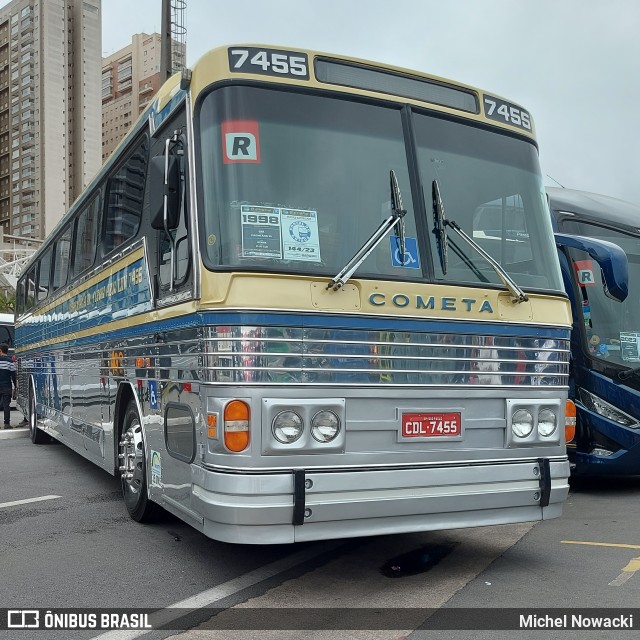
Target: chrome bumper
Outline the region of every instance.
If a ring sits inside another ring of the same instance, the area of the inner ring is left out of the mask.
[[[200,468],[194,469],[191,509],[203,517],[203,532],[213,538],[234,543],[268,544],[480,526],[542,520],[560,516],[568,493],[569,463],[565,457],[549,459],[459,466],[419,467],[384,469],[357,469],[334,471],[299,470],[273,473],[216,471]]]

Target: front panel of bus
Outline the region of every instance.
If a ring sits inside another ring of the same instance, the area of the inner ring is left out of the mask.
[[[569,367],[570,307],[563,289],[530,115],[521,107],[473,89],[404,70],[306,52],[232,46],[209,53],[182,82],[171,80],[149,110],[23,277],[20,319],[21,376],[35,441],[41,429],[121,477],[130,514],[142,520],[147,496],[213,538],[232,542],[275,543],[540,520],[559,516],[568,491],[564,422]],[[103,220],[93,236],[98,249],[66,283],[44,282],[49,257],[53,282],[62,274],[60,255],[74,264],[88,242],[77,242],[83,215],[94,220]]]
[[[195,76],[191,86],[203,86],[195,101],[195,151],[202,280],[204,402],[211,422],[219,426],[200,452],[203,471],[193,504],[220,535],[255,541],[263,527],[278,526],[294,539],[486,524],[557,515],[566,493],[567,471],[563,433],[568,370],[569,321],[534,144],[527,136],[488,127],[464,116],[478,109],[476,97],[456,96],[456,109],[438,110],[371,91],[362,93],[321,82],[287,85],[241,74],[232,80],[206,84]],[[396,232],[382,238],[343,288],[327,286],[392,211],[390,172],[395,173],[406,212],[404,257]],[[433,230],[439,214],[432,199],[436,185],[445,211],[527,291],[528,300],[518,303],[490,263],[450,230],[438,240]],[[258,482],[271,486],[261,518],[237,508],[232,516],[246,526],[241,535],[221,525],[231,514],[219,495],[235,482],[248,500]],[[225,408],[238,399],[249,406],[249,444],[233,455],[225,435]],[[293,530],[285,526],[293,495]]]
[[[615,243],[625,251],[629,264],[629,293],[623,303],[607,297],[599,266],[587,253],[574,249],[567,250],[568,261],[565,276],[568,291],[572,291],[572,302],[575,321],[572,337],[572,375],[575,386],[574,393],[578,411],[578,425],[575,441],[568,446],[570,458],[576,465],[576,474],[605,475],[634,475],[640,473],[640,238],[636,228],[609,225],[604,221],[556,212],[559,230],[563,233],[579,235]]]

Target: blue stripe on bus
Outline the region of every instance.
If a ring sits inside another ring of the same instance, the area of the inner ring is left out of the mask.
[[[426,332],[496,336],[541,338],[565,340],[569,339],[571,330],[548,326],[517,325],[494,323],[422,319],[375,318],[367,317],[295,314],[259,313],[230,311],[213,313],[204,311],[165,320],[140,323],[140,316],[133,316],[128,319],[133,324],[126,328],[59,342],[51,346],[55,349],[65,348],[71,345],[80,346],[102,341],[119,340],[161,332],[172,331],[203,326],[227,325],[234,326],[273,326],[336,329],[364,329],[390,331]],[[24,351],[29,349],[24,333],[24,327],[16,328],[17,342]],[[47,342],[43,339],[36,339],[31,342]],[[74,333],[81,329],[76,327]]]

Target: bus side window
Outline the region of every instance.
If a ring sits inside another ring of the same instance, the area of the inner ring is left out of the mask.
[[[96,252],[98,221],[100,206],[100,193],[87,205],[83,209],[76,219],[74,226],[74,231],[73,274],[75,276],[81,273],[85,270],[93,266]]]
[[[36,299],[36,266],[33,266],[27,274],[26,279],[26,291],[25,310],[29,311],[34,308]]]
[[[39,263],[38,277],[37,296],[38,301],[43,300],[48,296],[50,283],[50,273],[52,258],[52,250],[50,247],[42,256]]]
[[[71,247],[71,228],[69,225],[64,232],[55,242],[53,255],[54,257],[53,261],[52,286],[52,291],[55,291],[67,283],[69,271],[69,263]]]
[[[137,234],[142,216],[144,195],[149,153],[149,141],[146,134],[129,153],[124,162],[109,180],[105,196],[106,203],[103,236],[103,251],[105,255],[114,250]]]
[[[174,284],[178,285],[182,283],[187,275],[189,264],[189,240],[187,232],[187,204],[186,181],[184,161],[184,147],[182,154],[178,156],[180,168],[180,191],[178,200],[180,209],[179,222],[176,229],[169,230],[169,235],[163,229],[160,233],[159,256],[159,278],[161,286],[169,286],[171,279],[171,258],[172,242],[175,247]]]
[[[154,223],[158,239],[158,283],[161,291],[165,291],[188,283],[190,260],[190,240],[188,234],[188,198],[187,149],[184,123],[185,113],[180,113],[167,127],[155,146],[153,156],[165,158],[164,154],[168,152],[178,166],[179,183],[177,195],[171,206],[176,209],[173,213],[178,221],[176,226],[167,230],[159,228],[160,224]],[[150,176],[154,178],[154,182],[160,178],[156,173],[150,171]],[[150,189],[158,189],[155,183]],[[171,272],[173,265],[173,279]]]
[[[25,310],[25,279],[21,278],[18,282],[16,290],[16,294],[15,313],[17,317],[22,314]]]

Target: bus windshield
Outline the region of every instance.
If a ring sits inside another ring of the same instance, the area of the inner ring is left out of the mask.
[[[623,302],[619,302],[606,296],[600,269],[587,253],[576,249],[570,249],[569,254],[572,259],[575,279],[582,299],[579,308],[584,326],[585,349],[593,356],[622,366],[636,366],[640,361],[640,241],[638,237],[622,231],[593,224],[584,221],[564,220],[561,226],[564,232],[612,242],[621,247],[627,255],[629,266],[629,294]]]
[[[493,267],[449,233],[450,263],[445,275],[438,262],[431,197],[432,180],[439,181],[447,214],[504,267],[520,286],[558,291],[562,290],[544,192],[539,174],[536,148],[529,142],[421,113],[412,113],[425,204],[413,202],[420,187],[410,181],[410,163],[401,106],[382,106],[315,95],[236,86],[217,89],[204,98],[199,115],[203,196],[207,266],[296,273],[331,277],[337,274],[391,212],[389,174],[394,170],[403,199],[406,245],[403,257],[394,231],[379,243],[353,277],[423,281],[427,278],[477,286],[503,286]]]
[[[544,188],[540,178],[537,151],[530,143],[470,126],[418,114],[414,120],[417,143],[419,168],[426,197],[431,201],[431,186],[435,180],[438,185],[447,219],[454,221],[506,270],[520,287],[562,290],[561,278],[555,262],[555,247],[549,240],[552,235]],[[444,267],[438,259],[434,260],[435,279],[452,282],[501,283],[499,276],[489,263],[449,230],[447,258]],[[437,256],[436,234],[430,233],[432,251]]]

